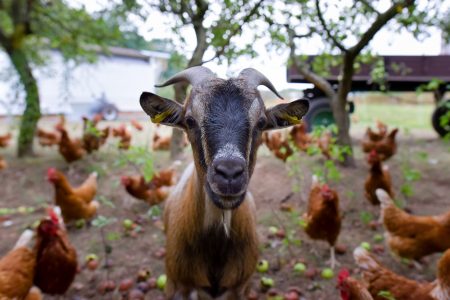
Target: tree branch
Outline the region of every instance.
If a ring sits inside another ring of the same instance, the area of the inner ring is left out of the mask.
[[[335,38],[332,34],[325,22],[320,6],[319,0],[315,0],[316,9],[317,11],[317,15],[321,24],[321,25],[325,31],[328,37],[336,47],[338,47],[342,52],[346,52],[347,50],[344,45]]]
[[[362,36],[359,41],[359,42],[349,49],[351,56],[356,57],[361,51],[373,38],[378,31],[387,23],[396,16],[400,12],[402,8],[413,5],[415,1],[413,0],[406,0],[399,3],[395,3],[387,10],[383,13],[378,15],[376,19],[369,28]]]
[[[286,27],[287,31],[288,31],[289,41],[290,55],[289,53],[290,60],[296,70],[308,81],[313,84],[327,95],[332,100],[336,93],[330,83],[322,77],[314,72],[309,68],[298,63],[297,58],[295,54],[296,47],[294,39],[297,35],[292,28]]]
[[[258,10],[264,1],[265,0],[259,0],[249,12],[248,14],[243,17],[241,22],[239,26],[235,26],[228,35],[222,47],[216,51],[215,55],[213,57],[202,62],[202,64],[210,62],[224,54],[231,41],[232,38],[242,32],[242,26],[250,20],[258,11]]]
[[[364,0],[357,0],[360,2],[368,9],[372,12],[373,12],[378,15],[380,15],[380,12],[375,9],[368,1]]]

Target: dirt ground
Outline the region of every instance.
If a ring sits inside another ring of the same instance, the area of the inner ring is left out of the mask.
[[[136,171],[130,166],[122,168],[115,165],[121,155],[111,141],[108,146],[93,155],[75,163],[69,167],[59,155],[56,149],[44,149],[37,146],[38,157],[21,160],[14,159],[14,148],[0,149],[0,154],[6,158],[11,167],[0,172],[0,208],[18,208],[22,206],[35,208],[33,212],[0,213],[0,257],[9,251],[22,230],[41,218],[45,213],[44,207],[53,201],[53,187],[45,180],[46,168],[55,167],[65,172],[72,184],[79,184],[93,169],[99,173],[99,191],[97,197],[102,204],[98,213],[108,218],[114,218],[115,222],[102,228],[108,244],[112,248],[107,270],[101,267],[94,271],[87,270],[83,266],[86,254],[96,253],[104,266],[105,256],[100,229],[91,225],[80,229],[69,228],[69,238],[76,248],[81,269],[65,299],[122,299],[118,291],[101,296],[97,291],[97,286],[105,279],[108,269],[109,277],[117,282],[127,278],[134,278],[141,269],[149,269],[154,277],[164,273],[163,259],[157,257],[158,251],[164,244],[164,235],[161,228],[157,209],[150,210],[148,205],[129,196],[120,185],[120,175],[132,174]],[[299,224],[300,219],[306,208],[313,170],[323,167],[324,160],[319,156],[309,157],[303,153],[297,153],[294,159],[285,164],[276,158],[263,146],[259,149],[257,165],[250,186],[257,205],[258,230],[260,237],[260,257],[269,261],[269,271],[265,274],[255,273],[252,280],[253,290],[258,291],[261,276],[268,276],[274,279],[276,289],[283,292],[293,285],[302,291],[302,299],[340,299],[336,287],[336,276],[331,280],[321,279],[320,271],[328,266],[325,262],[329,257],[329,248],[325,242],[313,241],[308,238]],[[397,197],[411,212],[419,214],[438,214],[450,209],[448,202],[450,189],[450,145],[438,139],[430,132],[417,134],[402,130],[399,136],[399,151],[388,163],[393,179]],[[355,153],[357,168],[338,168],[341,174],[341,180],[330,182],[330,186],[338,191],[340,198],[340,206],[344,216],[343,225],[338,241],[347,251],[337,257],[340,264],[335,271],[336,275],[340,267],[347,267],[359,276],[352,257],[352,250],[364,241],[376,246],[374,235],[383,233],[381,226],[372,231],[366,223],[371,219],[378,219],[380,208],[371,206],[364,197],[364,182],[368,169],[359,146],[360,132],[356,132]],[[396,261],[386,248],[384,252],[376,255],[390,268],[415,280],[435,280],[437,254],[427,257],[423,270],[417,270],[409,264]],[[400,187],[405,184],[405,169],[418,170],[421,178],[410,183],[414,194],[406,198],[400,191]],[[315,269],[319,274],[312,279],[294,273],[291,266],[298,261],[304,262],[309,269]],[[135,237],[126,234],[121,222],[127,218],[139,222],[142,229]],[[155,169],[172,165],[167,152],[156,152],[154,156]],[[147,127],[143,133],[134,133],[134,144],[146,145],[153,130]],[[269,238],[269,226],[285,229],[288,239]],[[282,200],[293,205],[296,210],[292,213],[282,212],[279,207]],[[185,157],[177,167],[179,173],[191,159],[190,150],[185,150]],[[156,299],[162,295],[161,291],[153,290],[146,294],[146,299]],[[73,128],[72,134],[79,134],[79,128]],[[260,299],[266,299],[266,295],[260,292]]]

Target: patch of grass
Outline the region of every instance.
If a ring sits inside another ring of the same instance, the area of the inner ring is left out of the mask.
[[[351,116],[357,120],[352,122],[352,126],[359,127],[365,127],[373,124],[377,119],[387,124],[391,127],[398,127],[402,129],[406,128],[413,129],[432,129],[431,121],[431,117],[434,107],[432,104],[419,104],[415,105],[409,104],[362,104],[360,103],[356,105],[355,113]]]

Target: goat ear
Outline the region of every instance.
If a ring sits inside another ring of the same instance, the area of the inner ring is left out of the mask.
[[[266,113],[268,119],[268,123],[265,129],[274,129],[286,127],[294,125],[299,124],[303,116],[308,112],[309,106],[309,101],[304,99],[300,99],[286,104],[280,104],[273,107],[267,110]]]
[[[184,128],[182,117],[183,107],[179,104],[169,99],[164,98],[152,93],[147,92],[143,92],[140,97],[140,104],[142,108],[150,117],[153,123],[168,125],[169,126],[180,127]]]

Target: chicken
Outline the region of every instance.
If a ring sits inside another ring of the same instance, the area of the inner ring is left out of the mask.
[[[97,191],[97,173],[93,173],[79,186],[75,188],[71,186],[64,174],[53,168],[49,168],[47,172],[47,179],[54,185],[55,191],[55,204],[61,208],[63,218],[65,223],[81,219],[91,219],[96,213],[99,206],[98,202],[93,200]]]
[[[326,131],[325,129],[317,140],[317,144],[322,153],[326,159],[331,159],[331,146],[333,142],[333,137],[331,132],[327,130]]]
[[[141,131],[143,130],[143,126],[137,121],[134,119],[133,118],[130,122],[131,124],[136,130]]]
[[[337,288],[340,290],[341,300],[373,300],[373,298],[367,289],[362,283],[355,279],[351,277],[349,271],[346,269],[342,269],[338,274],[338,283]]]
[[[42,220],[37,228],[37,237],[35,246],[36,256],[36,271],[34,279],[34,284],[41,289],[43,293],[54,295],[64,295],[74,280],[77,270],[78,265],[77,260],[77,254],[75,249],[70,242],[65,229],[64,223],[60,215],[60,207],[53,209],[49,209],[49,218]]]
[[[167,168],[167,169],[160,170],[160,171],[154,174],[152,178],[151,183],[154,187],[171,186],[175,184],[175,170],[171,168]]]
[[[396,206],[388,194],[383,189],[377,189],[376,194],[381,204],[381,216],[386,232],[385,234],[387,243],[392,251],[400,257],[417,260],[425,256],[438,252],[442,252],[450,248],[450,211],[444,214],[437,216],[414,216],[407,213]]]
[[[119,145],[119,149],[125,150],[129,149],[129,148],[131,144],[131,135],[130,131],[126,128],[125,124],[121,124],[118,128],[114,128],[112,129],[112,133],[114,137],[119,137],[120,139]]]
[[[109,135],[109,127],[104,128],[103,130],[99,130],[96,126],[98,122],[89,120],[83,116],[83,135],[82,139],[83,141],[83,147],[88,153],[92,153],[94,151],[99,150],[100,146],[104,145]]]
[[[0,136],[0,148],[4,148],[8,146],[12,137],[12,134],[11,133],[7,133],[7,134]]]
[[[389,195],[393,198],[394,194],[391,178],[388,167],[382,165],[381,159],[374,148],[368,155],[368,162],[370,165],[370,171],[368,176],[365,182],[365,195],[367,199],[370,203],[374,205],[378,205],[379,201],[376,195],[375,191],[379,188],[387,191]]]
[[[145,181],[144,177],[139,175],[134,176],[122,176],[120,181],[130,195],[136,198],[144,201],[151,205],[155,205],[160,203],[166,199],[168,195],[168,190],[163,187],[157,187],[153,186]]]
[[[306,129],[306,125],[304,121],[303,120],[300,124],[293,126],[290,132],[290,135],[294,143],[299,150],[303,151],[307,151],[307,150],[310,145],[312,141],[312,140],[311,136],[307,133]]]
[[[293,151],[287,139],[283,137],[283,136],[282,132],[278,131],[274,132],[271,132],[269,135],[269,132],[264,132],[263,135],[263,141],[272,153],[278,158],[286,162],[287,158],[291,156],[293,153]]]
[[[158,150],[162,151],[166,151],[170,149],[171,140],[171,136],[164,136],[164,137],[159,135],[158,132],[155,132],[153,138],[153,140],[152,149],[156,151]]]
[[[65,128],[66,122],[65,116],[62,114],[61,113],[58,123],[54,125],[55,130],[59,131]]]
[[[372,150],[375,149],[380,156],[383,161],[387,160],[395,154],[397,150],[397,144],[395,139],[398,132],[398,128],[393,129],[390,133],[384,136],[377,140],[378,136],[374,135],[370,128],[368,128],[362,142],[362,147],[364,152],[368,153]]]
[[[0,260],[0,299],[24,299],[27,295],[32,287],[36,263],[36,255],[32,250],[28,248],[33,238],[34,233],[30,230],[25,230],[20,237],[13,249],[3,257]]]
[[[315,240],[324,240],[328,242],[331,248],[330,251],[330,257],[331,267],[334,268],[336,263],[335,256],[334,246],[340,232],[342,218],[340,213],[339,204],[339,199],[336,191],[329,188],[327,184],[322,185],[318,182],[318,178],[314,174],[312,182],[312,186],[309,197],[307,212],[305,218],[307,224],[305,230],[305,231],[309,237]]]
[[[61,133],[61,139],[58,146],[59,146],[59,153],[63,156],[66,161],[66,162],[70,163],[80,159],[86,154],[85,150],[83,149],[81,140],[77,139],[72,140],[69,136],[67,132],[64,128],[63,128],[59,130]]]
[[[48,147],[59,144],[61,138],[61,134],[58,132],[52,132],[44,130],[40,128],[37,128],[36,136],[37,134],[39,144],[44,147]]]
[[[439,261],[438,266],[437,281],[429,283],[427,282],[418,282],[399,275],[393,272],[382,265],[366,250],[361,247],[357,247],[354,251],[353,255],[357,265],[363,270],[363,277],[368,285],[368,290],[375,300],[383,300],[387,298],[383,295],[379,295],[380,291],[389,292],[393,299],[400,300],[448,300],[450,296],[450,250],[446,251]]]
[[[0,170],[5,169],[9,166],[8,165],[5,159],[1,156],[0,157]]]

